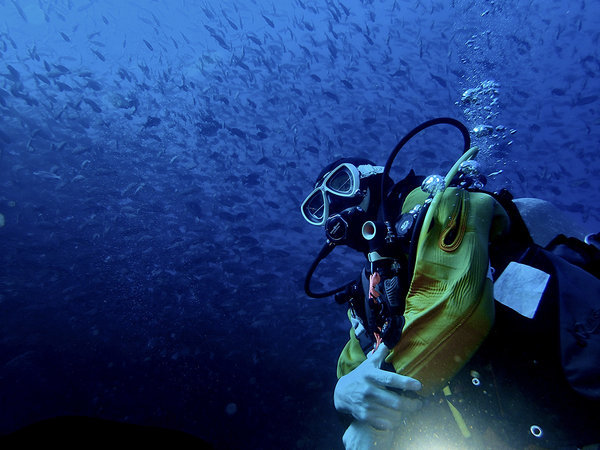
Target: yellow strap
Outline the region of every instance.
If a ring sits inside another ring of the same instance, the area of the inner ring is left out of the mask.
[[[471,434],[461,414],[446,397],[446,401],[455,420],[463,436],[467,438],[471,437]],[[443,388],[443,394],[447,397],[451,395],[451,391],[449,386]]]

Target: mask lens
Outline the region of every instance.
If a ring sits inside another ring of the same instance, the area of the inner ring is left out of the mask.
[[[323,196],[320,191],[315,193],[304,203],[304,210],[306,217],[315,221],[315,222],[319,222],[323,219],[324,211],[324,205]]]
[[[327,188],[336,193],[349,195],[353,193],[355,189],[353,175],[347,167],[342,167],[331,175],[326,184]]]

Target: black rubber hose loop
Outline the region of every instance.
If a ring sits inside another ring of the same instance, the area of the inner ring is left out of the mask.
[[[381,202],[384,221],[390,221],[391,219],[388,215],[387,208],[387,204],[385,196],[385,180],[388,178],[390,170],[395,158],[404,145],[417,134],[425,129],[438,124],[446,124],[451,125],[459,129],[463,135],[464,143],[464,148],[462,154],[468,151],[470,147],[470,137],[468,129],[459,121],[455,119],[446,117],[442,117],[440,118],[432,119],[421,124],[416,127],[403,137],[393,150],[388,159],[384,168],[383,175],[381,179]]]

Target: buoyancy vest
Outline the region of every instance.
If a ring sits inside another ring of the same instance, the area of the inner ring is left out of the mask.
[[[491,240],[500,235],[507,229],[509,222],[506,212],[493,197],[485,193],[449,187],[442,193],[427,229],[421,232],[413,277],[407,294],[404,315],[405,323],[400,340],[387,357],[386,362],[392,364],[396,372],[419,379],[423,386],[420,394],[427,395],[440,389],[473,355],[492,327],[494,315],[493,287],[491,277],[487,277],[489,269],[488,245]],[[367,358],[353,328],[349,340],[338,359],[338,377],[347,374]],[[403,213],[426,200],[427,194],[416,188],[407,197],[402,206]]]

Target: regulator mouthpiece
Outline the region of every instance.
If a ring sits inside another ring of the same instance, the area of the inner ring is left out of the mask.
[[[348,208],[328,218],[325,224],[325,232],[328,239],[338,245],[348,245],[352,247],[357,245],[361,236],[361,229],[366,217],[365,211],[361,208],[357,206],[356,207]]]

